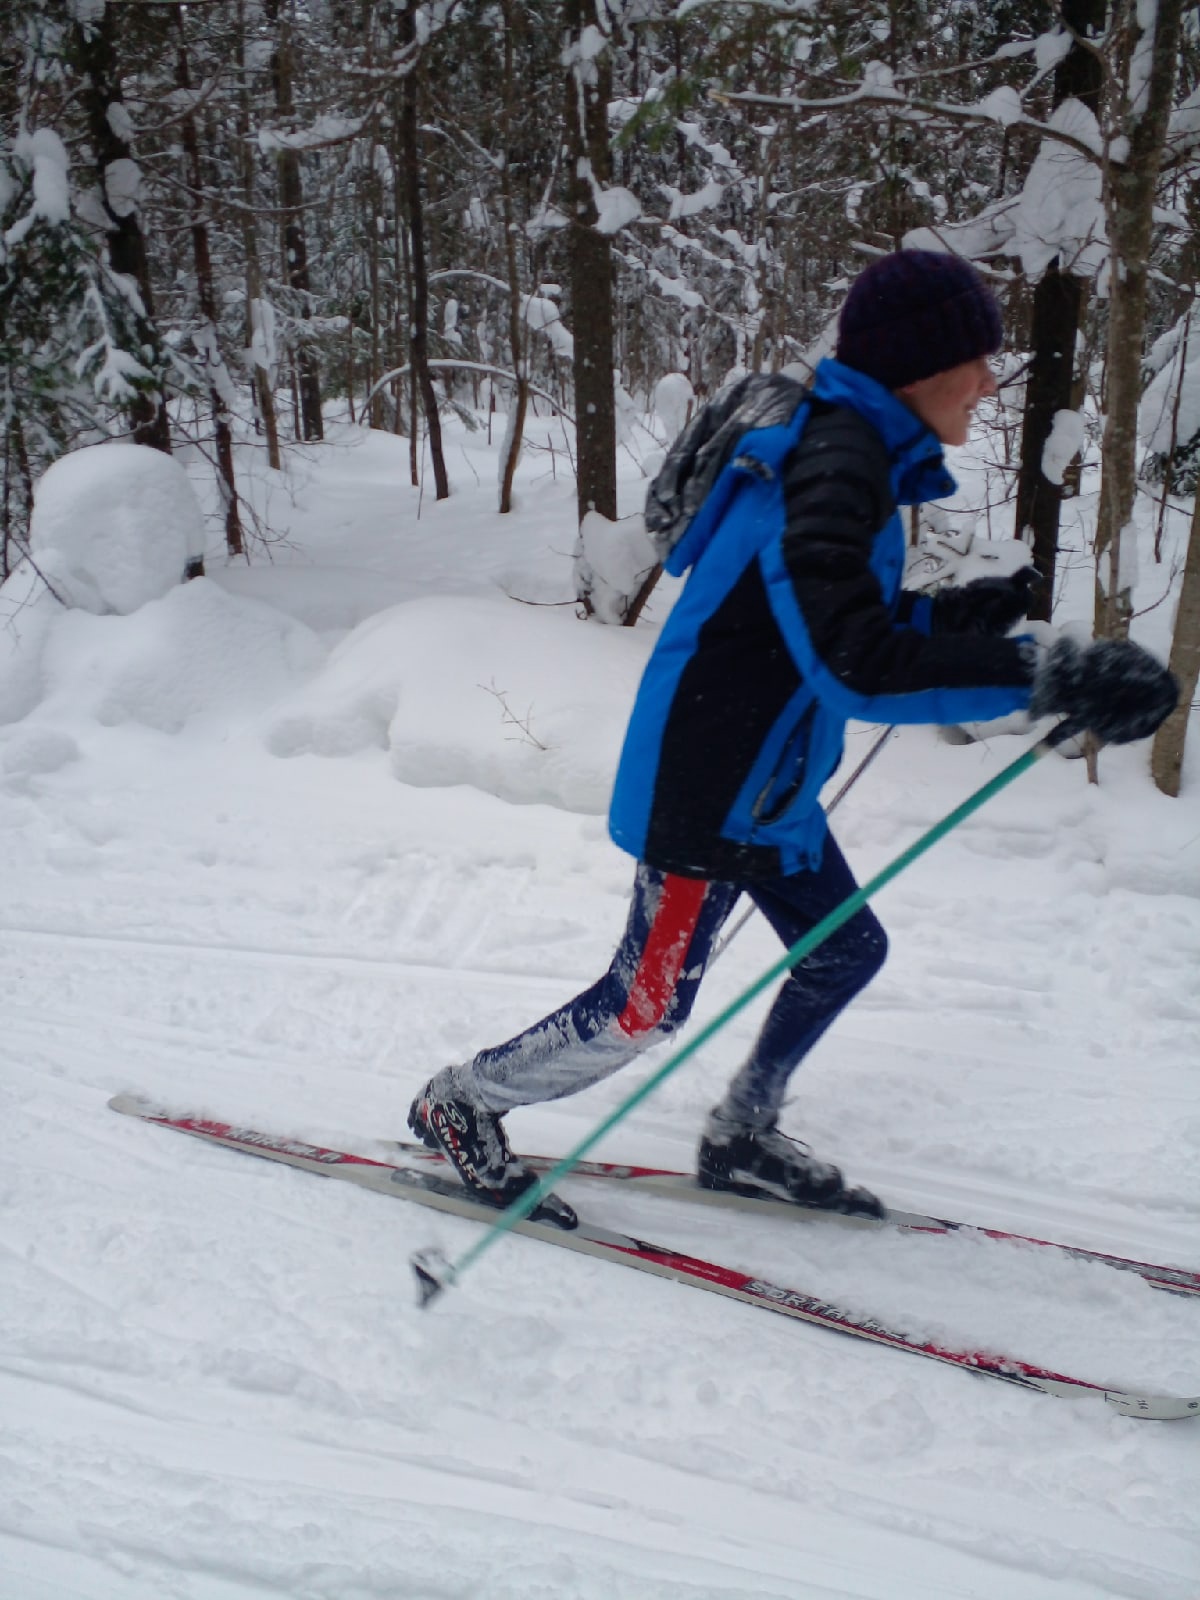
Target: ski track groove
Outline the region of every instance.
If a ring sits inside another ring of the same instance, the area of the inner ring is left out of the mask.
[[[331,972],[390,973],[421,983],[463,984],[498,990],[510,1000],[514,978],[545,999],[533,998],[531,1005],[552,1005],[570,996],[573,986],[584,988],[596,975],[547,975],[527,969],[433,963],[396,956],[375,956],[329,951],[300,951],[177,940],[149,941],[104,934],[61,934],[46,930],[0,928],[0,939],[6,934],[68,946],[132,948],[147,954],[186,956],[189,972],[197,955],[240,966],[248,959],[270,967],[319,966]],[[100,1023],[124,1029],[136,1037],[174,1043],[189,1042],[226,1057],[235,1052],[248,1061],[312,1068],[311,1058],[296,1056],[287,1061],[278,1049],[247,1050],[244,1040],[231,1050],[228,1042],[196,1028],[174,1023],[153,1024],[118,1011],[74,1007],[56,1001],[54,1008],[22,1007],[18,1001],[5,1005],[5,1017],[17,1022],[23,1018],[40,1031],[73,1025],[81,1029]],[[859,1003],[859,1010],[876,1025],[892,1017],[903,1017],[912,1006],[885,1004],[868,991]],[[1055,1077],[1087,1082],[1094,1076],[1094,1069],[1058,1060],[1055,1064]],[[1194,1102],[1185,1090],[1164,1097],[1189,1110]],[[1031,1065],[1022,1075],[1039,1082],[1044,1069]],[[998,1056],[993,1063],[1014,1076],[1011,1062]],[[968,1015],[988,1015],[986,1008],[963,1007]],[[362,1072],[362,1065],[341,1058],[339,1064]],[[698,1020],[713,1005],[704,1001],[696,1016]],[[979,1068],[989,1061],[985,1051],[979,1058]],[[843,1034],[847,1041],[855,1037],[849,1029]]]
[[[768,1482],[751,1483],[671,1456],[677,1444],[631,1452],[579,1428],[557,1431],[493,1418],[470,1406],[450,1405],[423,1437],[389,1422],[360,1419],[360,1430],[387,1438],[346,1443],[344,1418],[310,1401],[304,1429],[281,1428],[278,1397],[225,1388],[228,1415],[214,1417],[211,1391],[202,1412],[179,1407],[167,1380],[149,1380],[161,1398],[152,1406],[97,1383],[50,1378],[33,1368],[5,1366],[0,1379],[20,1377],[79,1397],[101,1414],[96,1439],[111,1435],[102,1414],[115,1409],[144,1425],[105,1474],[136,1489],[137,1476],[164,1472],[219,1505],[237,1483],[250,1499],[282,1489],[333,1496],[347,1515],[368,1516],[379,1502],[461,1511],[473,1504],[472,1485],[488,1486],[489,1519],[589,1533],[590,1511],[619,1514],[624,1547],[661,1555],[661,1530],[676,1529],[678,1553],[694,1554],[698,1542],[711,1547],[704,1559],[743,1579],[750,1568],[763,1577],[786,1578],[792,1570],[786,1549],[757,1546],[747,1523],[769,1520],[770,1502],[784,1498],[829,1521],[863,1520],[902,1547],[913,1541],[975,1557],[980,1553],[980,1490],[942,1487],[934,1507],[885,1499],[872,1489],[869,1472],[807,1459],[802,1447],[785,1453]],[[1130,1559],[1120,1533],[1087,1514],[1058,1512],[1055,1533],[1073,1546],[1070,1598],[1078,1581],[1092,1586],[1076,1593],[1134,1600],[1193,1600],[1189,1571],[1194,1552],[1188,1541],[1157,1534],[1154,1549],[1172,1560],[1153,1565]],[[1024,1596],[1045,1593],[1042,1584],[1060,1563],[1042,1530],[1018,1525],[1027,1510],[1002,1492],[986,1491],[990,1515],[1006,1504],[1011,1518],[1006,1546],[987,1550],[987,1559],[1009,1572]],[[170,1466],[153,1436],[183,1437],[190,1442],[186,1465]],[[921,1600],[959,1600],[967,1592],[924,1579]],[[577,1483],[569,1444],[587,1445],[587,1480]],[[131,1554],[159,1554],[109,1528],[107,1536]],[[219,1442],[236,1431],[240,1448],[235,1465],[219,1454]],[[471,1438],[472,1458],[447,1452],[446,1439]],[[838,1584],[837,1596],[890,1594],[870,1586],[846,1588]],[[841,1580],[855,1581],[851,1560],[833,1556]],[[78,1470],[89,1474],[88,1447],[76,1445]],[[428,1485],[429,1473],[442,1483],[442,1495]],[[696,1508],[690,1517],[674,1508],[682,1503]],[[217,1456],[219,1469],[196,1464]],[[734,1454],[731,1470],[746,1467]]]
[[[429,978],[448,980],[466,977],[507,987],[515,978],[535,986],[553,986],[556,992],[573,983],[582,986],[594,980],[595,974],[565,975],[557,972],[553,977],[522,967],[456,965],[452,962],[434,963],[401,956],[389,956],[323,949],[304,950],[248,945],[176,937],[149,940],[131,935],[8,926],[0,926],[0,941],[7,937],[54,944],[120,948],[149,954],[176,953],[192,956],[202,954],[241,962],[247,960],[271,966],[294,964],[320,965],[332,971],[361,968],[412,973],[423,980]]]
[[[1115,1203],[1110,1189],[1078,1183],[1073,1192],[1103,1201],[1110,1222],[1100,1227],[1095,1207],[1073,1206],[1056,1200],[1048,1213],[1043,1199],[1032,1205],[1018,1186],[1001,1184],[977,1172],[959,1178],[944,1163],[933,1180],[903,1163],[875,1160],[868,1177],[901,1205],[921,1193],[913,1208],[1033,1234],[1052,1233],[1066,1242],[1123,1253],[1156,1255],[1181,1266],[1195,1265],[1194,1219],[1200,1217],[1200,1206],[1181,1200],[1167,1204],[1150,1199]],[[5,1011],[6,1031],[13,1037],[23,1029],[44,1051],[48,1032],[93,1038],[101,1024],[118,1037],[134,1037],[147,1047],[141,1064],[157,1079],[168,1061],[179,1061],[181,1043],[211,1059],[221,1074],[237,1080],[240,1093],[244,1066],[266,1067],[278,1082],[288,1085],[287,1098],[294,1103],[299,1086],[320,1084],[325,1070],[311,1058],[276,1049],[249,1050],[243,1040],[230,1049],[219,1035],[169,1023],[152,1023],[90,1008],[49,1013],[16,1007]],[[323,1130],[311,1112],[288,1117],[298,1128],[297,1135],[332,1144],[347,1137],[343,1129]],[[394,1071],[339,1059],[339,1076],[384,1084],[394,1082]],[[369,1154],[380,1136],[352,1131],[349,1141],[360,1153]],[[401,1132],[407,1099],[406,1085],[398,1083],[394,1116],[395,1128]],[[90,1086],[105,1094],[114,1087],[107,1069],[88,1076]],[[656,1119],[651,1126],[679,1140],[676,1121]],[[627,1147],[612,1159],[635,1159],[637,1150]],[[591,1126],[591,1120],[578,1113],[578,1126]],[[255,1099],[264,1098],[264,1086],[255,1084]],[[132,1053],[123,1050],[122,1059],[132,1068]],[[575,1112],[559,1109],[559,1115],[576,1118]],[[559,1139],[567,1149],[575,1140]],[[690,1144],[682,1161],[690,1161]],[[44,1125],[55,1119],[45,1113]]]

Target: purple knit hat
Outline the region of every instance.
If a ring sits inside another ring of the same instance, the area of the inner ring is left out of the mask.
[[[876,259],[853,282],[840,315],[836,359],[894,390],[995,351],[1002,345],[1002,317],[994,296],[976,269],[962,258],[937,252],[907,250]]]

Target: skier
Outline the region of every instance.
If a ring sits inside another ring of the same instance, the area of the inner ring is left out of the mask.
[[[742,892],[750,896],[788,948],[857,888],[829,828],[817,797],[839,762],[848,718],[887,724],[972,722],[1026,709],[1118,744],[1150,735],[1177,703],[1175,679],[1133,642],[1055,640],[1047,651],[1009,632],[1026,615],[1033,568],[920,597],[900,588],[906,548],[897,508],[953,493],[941,446],[964,444],[976,404],[996,391],[988,358],[1001,347],[1001,315],[987,284],[970,264],[947,255],[909,250],[878,259],[854,280],[840,315],[836,358],[819,363],[810,391],[784,376],[749,376],[703,409],[676,442],[649,492],[645,523],[670,572],[691,571],[647,666],[627,730],[609,815],[612,839],[637,859],[629,921],[608,971],[592,987],[514,1038],[435,1074],[412,1102],[408,1125],[425,1144],[444,1153],[475,1197],[504,1208],[536,1181],[536,1174],[511,1151],[501,1119],[511,1108],[570,1095],[597,1083],[686,1021],[718,933]],[[708,1117],[698,1148],[698,1180],[710,1189],[751,1188],[809,1206],[879,1217],[881,1202],[777,1126],[786,1084],[799,1063],[883,964],[888,941],[873,911],[865,906],[786,977],[752,1049]]]

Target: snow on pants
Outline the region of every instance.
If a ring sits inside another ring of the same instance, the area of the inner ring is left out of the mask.
[[[627,926],[609,970],[597,983],[550,1015],[502,1045],[479,1052],[468,1069],[487,1106],[496,1112],[574,1094],[604,1079],[642,1051],[670,1037],[687,1019],[719,932],[742,891],[759,907],[786,947],[790,947],[856,889],[855,879],[831,835],[827,835],[819,869],[767,881],[739,884],[678,877],[639,863]],[[750,1055],[735,1074],[722,1106],[725,1113],[758,1127],[778,1114],[790,1074],[849,1002],[881,968],[887,952],[886,934],[871,910],[865,906],[792,971],[778,993]]]

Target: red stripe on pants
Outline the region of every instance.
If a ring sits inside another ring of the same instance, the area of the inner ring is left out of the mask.
[[[616,1020],[616,1027],[627,1036],[634,1037],[652,1030],[661,1022],[673,997],[708,886],[705,880],[665,875],[661,897],[623,1010]]]

